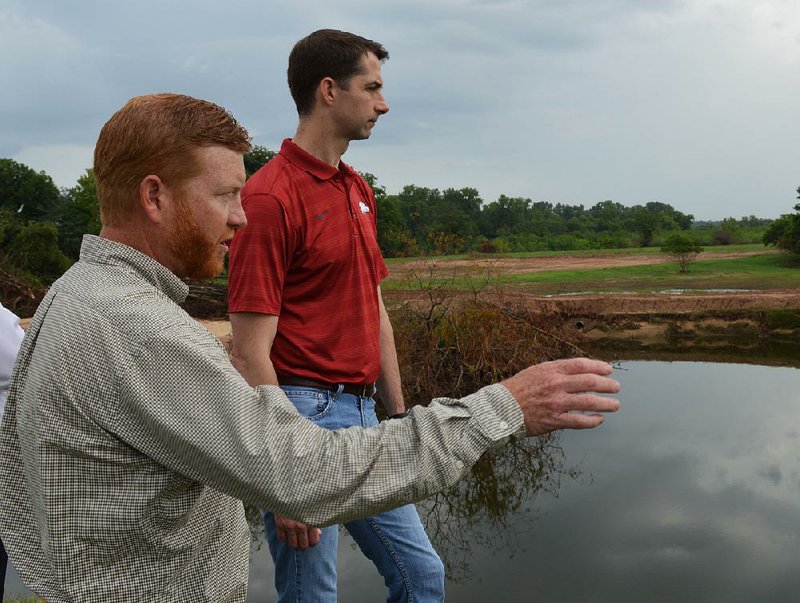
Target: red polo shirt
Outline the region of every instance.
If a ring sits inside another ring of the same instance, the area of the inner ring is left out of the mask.
[[[229,255],[229,312],[253,312],[279,316],[277,332],[272,348],[271,359],[277,373],[332,383],[371,383],[378,378],[380,370],[378,284],[388,273],[377,243],[376,206],[372,191],[360,175],[341,161],[337,169],[317,159],[286,138],[279,153],[248,180],[242,194],[242,202],[249,224],[234,236]]]

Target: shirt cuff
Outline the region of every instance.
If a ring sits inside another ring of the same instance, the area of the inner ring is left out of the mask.
[[[501,384],[494,384],[483,388],[471,396],[480,399],[475,401],[470,400],[467,404],[480,432],[493,443],[492,447],[499,447],[508,442],[510,438],[517,439],[526,436],[523,413],[518,403],[509,390]]]
[[[458,460],[455,466],[464,471],[486,452],[503,446],[511,439],[517,439],[526,437],[524,417],[519,405],[509,390],[501,384],[493,384],[459,400],[445,399],[438,401],[448,405],[457,404],[467,411],[470,417],[470,425],[462,434],[461,440],[455,454]]]

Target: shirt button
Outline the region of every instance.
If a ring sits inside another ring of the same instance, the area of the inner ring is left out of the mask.
[[[456,468],[459,470],[463,469],[464,465],[463,461],[457,460],[455,463]]]
[[[499,427],[504,430],[508,428],[509,426],[507,422],[503,421],[502,420],[499,424]]]

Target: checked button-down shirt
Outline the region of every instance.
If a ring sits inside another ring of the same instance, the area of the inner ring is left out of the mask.
[[[84,240],[80,261],[52,286],[30,325],[11,384],[0,436],[0,532],[19,575],[30,588],[50,603],[130,601],[245,601],[250,541],[241,500],[317,526],[364,516],[425,497],[455,483],[483,452],[523,433],[522,413],[507,389],[495,384],[463,399],[439,399],[426,408],[415,409],[407,420],[387,422],[373,429],[322,430],[299,416],[277,386],[250,387],[231,365],[222,344],[180,308],[188,287],[164,266],[128,246],[88,235]]]

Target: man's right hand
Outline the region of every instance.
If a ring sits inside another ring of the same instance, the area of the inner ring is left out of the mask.
[[[304,550],[319,543],[321,532],[320,528],[306,526],[308,525],[280,516],[274,515],[279,542],[285,542],[289,547]]]
[[[618,382],[607,377],[614,369],[605,362],[583,358],[576,358],[549,362],[528,367],[502,383],[513,395],[519,404],[524,415],[525,425],[528,435],[539,435],[561,429],[584,429],[593,428],[603,423],[603,416],[596,413],[617,411],[620,405],[618,400],[596,395],[588,392],[617,393],[620,387]],[[592,414],[583,414],[587,411]]]

